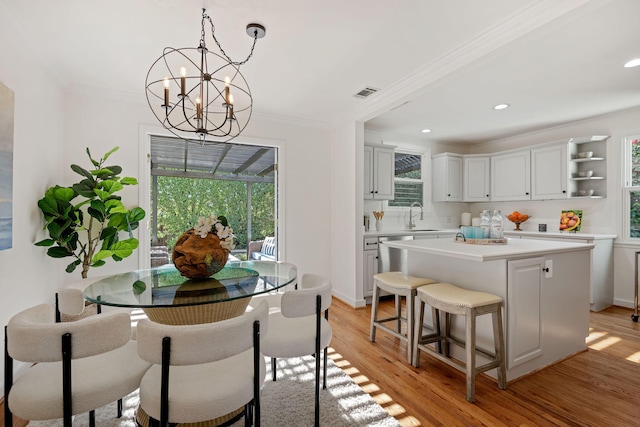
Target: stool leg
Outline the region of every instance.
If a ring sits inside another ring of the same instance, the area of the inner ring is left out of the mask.
[[[375,324],[378,318],[377,316],[378,312],[379,296],[379,289],[375,280],[374,281],[373,290],[372,303],[371,314],[370,337],[370,341],[375,342],[376,327]]]
[[[506,370],[504,341],[503,337],[501,305],[498,305],[497,310],[492,314],[493,320],[493,325],[495,352],[499,365],[497,369],[498,383],[500,389],[506,389]]]
[[[406,297],[406,307],[405,305],[407,324],[407,355],[408,363],[412,365],[413,345],[414,319],[415,314],[414,310],[416,291],[411,289]]]
[[[396,322],[396,331],[401,334],[401,305],[402,301],[400,295],[396,294],[395,297],[395,302]]]
[[[441,328],[439,310],[433,307],[431,308],[432,314],[432,323],[434,331],[441,338],[443,332]],[[438,353],[443,354],[443,350],[442,339],[440,339],[436,342],[436,346]]]
[[[476,345],[476,314],[474,309],[467,309],[466,312],[466,370],[467,398],[468,401],[473,403],[475,399],[475,387],[476,365],[476,357],[475,353]]]
[[[450,357],[450,344],[448,339],[451,335],[451,314],[445,311],[444,316],[444,341],[443,339],[444,345],[444,349],[443,349],[445,357]],[[437,309],[436,312],[439,313],[439,309]]]
[[[419,345],[421,340],[422,334],[422,330],[424,319],[424,314],[425,304],[419,297],[415,301],[414,314],[416,318],[414,320],[414,329],[413,340],[414,340],[412,352],[412,360],[411,362],[414,367],[418,368],[420,359],[420,352]]]

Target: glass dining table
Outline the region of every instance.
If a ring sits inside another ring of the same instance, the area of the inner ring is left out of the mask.
[[[244,314],[252,296],[267,293],[285,286],[295,284],[297,277],[297,270],[294,264],[269,261],[231,261],[220,271],[207,279],[193,280],[181,276],[178,270],[171,264],[104,277],[89,285],[84,291],[84,296],[87,301],[101,305],[130,308],[141,308],[150,320],[166,324],[184,325],[214,322]]]

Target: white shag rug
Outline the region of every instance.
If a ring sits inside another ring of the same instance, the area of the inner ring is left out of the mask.
[[[278,359],[277,382],[271,381],[270,362],[267,358],[267,376],[261,394],[261,421],[263,427],[299,427],[314,426],[314,382],[315,359],[311,356],[300,358]],[[352,427],[356,426],[399,427],[399,423],[393,418],[365,392],[342,370],[329,358],[327,374],[327,390],[320,389],[320,425],[328,427]],[[116,418],[116,402],[96,410],[96,425],[100,427],[137,427],[135,420],[135,411],[138,404],[138,393],[134,392],[124,399],[122,419]],[[47,421],[33,421],[28,424],[32,427],[62,427],[62,419]],[[88,427],[88,413],[75,416],[73,422],[74,427]],[[232,425],[244,427],[244,418]]]

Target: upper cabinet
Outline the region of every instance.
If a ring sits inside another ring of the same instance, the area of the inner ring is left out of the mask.
[[[387,146],[382,146],[364,145],[364,199],[389,200],[394,200],[394,177],[395,147]]]
[[[530,163],[531,154],[530,150],[518,150],[514,151],[491,155],[491,201],[531,200],[530,172],[531,162]]]
[[[531,199],[536,200],[565,199],[568,197],[568,144],[565,142],[531,149]]]
[[[490,156],[486,155],[479,156],[475,155],[465,155],[463,158],[463,201],[468,202],[482,202],[490,200]]]
[[[445,201],[452,201],[457,202],[462,201],[462,180],[463,156],[451,153],[445,153],[432,156],[432,199],[434,202]]]

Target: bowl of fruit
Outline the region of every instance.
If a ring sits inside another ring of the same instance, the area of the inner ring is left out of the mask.
[[[523,214],[517,211],[515,211],[508,215],[507,214],[507,219],[515,224],[516,224],[516,229],[515,227],[514,231],[521,231],[520,224],[521,224],[528,220],[531,217],[527,214]]]

